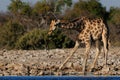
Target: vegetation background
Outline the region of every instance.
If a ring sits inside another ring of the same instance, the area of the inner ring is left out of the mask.
[[[110,11],[106,11],[106,8],[102,6],[102,4],[98,1],[100,0],[80,0],[76,3],[74,3],[73,5],[72,0],[42,0],[37,2],[33,5],[31,5],[28,3],[21,0],[11,0],[11,2],[8,7],[8,12],[2,13],[1,11],[0,14],[0,49],[21,49],[25,50],[34,49],[32,50],[40,49],[44,49],[63,48],[70,48],[74,46],[74,35],[78,34],[74,31],[70,30],[64,30],[64,31],[59,29],[54,32],[51,36],[48,36],[47,33],[49,26],[51,20],[56,18],[56,17],[63,20],[64,21],[70,21],[78,17],[85,16],[92,18],[96,18],[100,17],[104,19],[108,26],[110,31],[110,37],[111,45],[114,46],[120,46],[120,8],[118,7],[112,7],[111,6]]]

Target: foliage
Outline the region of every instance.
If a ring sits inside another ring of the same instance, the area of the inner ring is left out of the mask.
[[[120,8],[115,8],[111,7],[110,12],[110,16],[109,17],[111,22],[116,25],[120,25]]]
[[[14,13],[18,13],[19,11],[22,7],[22,2],[19,0],[11,0],[11,3],[8,7],[9,10]]]
[[[79,0],[79,2],[75,3],[76,4],[72,7],[74,8],[66,12],[67,17],[65,17],[70,19],[71,18],[83,16],[94,17],[103,17],[103,19],[106,13],[105,9],[106,8],[102,7],[101,3],[100,3],[96,0]]]
[[[29,4],[24,2],[22,6],[22,8],[20,14],[30,16],[32,15],[32,9]]]
[[[74,45],[70,45],[71,42],[72,44],[71,40],[68,39],[68,38],[61,34],[60,35],[56,34],[59,32],[59,33],[61,32],[57,31],[54,33],[52,34],[54,35],[49,36],[47,35],[47,31],[45,30],[33,29],[35,30],[30,31],[32,32],[27,33],[20,38],[16,44],[16,48],[21,49],[41,49],[50,48],[48,49],[57,48],[64,48],[69,47]]]
[[[115,46],[119,46],[120,44],[119,40],[120,42],[120,8],[115,8],[111,7],[109,15],[109,22],[108,20],[109,24],[110,32],[112,44]]]
[[[72,4],[72,0],[56,0],[55,3],[55,7],[54,12],[60,12],[65,5],[70,7]]]
[[[49,12],[58,13],[56,12],[60,13],[65,5],[67,6],[71,6],[72,4],[72,0],[43,0],[36,2],[36,4],[34,6],[33,10],[33,14],[44,14],[44,15],[48,13]]]
[[[32,30],[32,31],[27,33],[20,38],[16,44],[16,48],[23,49],[37,49],[42,48],[42,50],[45,46],[44,47],[45,43],[45,39],[44,41],[45,33],[46,32],[36,29]]]
[[[16,15],[19,14],[30,16],[32,13],[32,9],[28,3],[23,2],[20,0],[11,0],[11,4],[8,6],[8,10],[14,14]]]
[[[24,27],[17,23],[13,22],[9,22],[11,21],[7,22],[4,26],[0,27],[0,48],[4,48],[11,49],[15,48],[15,44],[17,40],[18,40],[20,36],[24,34],[25,30],[24,31]]]
[[[51,7],[44,1],[39,1],[34,5],[33,12],[35,14],[46,14],[49,10],[50,12]]]
[[[74,46],[74,44],[72,40],[67,37],[62,33],[61,32],[59,29],[53,32],[53,33],[49,38],[50,41],[51,39],[54,43],[56,48],[70,48]]]
[[[8,7],[9,13],[4,13],[0,14],[0,48],[13,49],[43,49],[47,48],[51,49],[56,48],[67,48],[72,47],[74,46],[74,42],[70,40],[73,39],[72,40],[76,39],[74,38],[77,34],[77,33],[69,31],[65,32],[67,31],[55,30],[49,37],[47,34],[48,31],[47,30],[51,21],[52,18],[53,20],[55,16],[64,19],[63,22],[70,19],[74,19],[78,17],[85,16],[93,18],[96,17],[101,17],[105,20],[104,21],[108,23],[108,25],[110,32],[110,39],[112,43],[112,45],[117,46],[119,46],[120,44],[119,40],[120,38],[120,8],[116,8],[112,7],[111,8],[109,12],[105,10],[105,9],[99,1],[100,0],[78,0],[78,2],[73,4],[72,5],[72,0],[41,0],[37,1],[34,5],[31,6],[29,3],[25,2],[22,1],[24,0],[11,0],[11,2]],[[63,34],[65,34],[71,38],[72,39],[70,39],[67,37]],[[53,14],[48,14],[48,13],[52,13]]]

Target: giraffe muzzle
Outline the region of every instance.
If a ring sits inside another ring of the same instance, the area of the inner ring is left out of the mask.
[[[48,33],[48,35],[51,35],[52,31],[51,29]]]

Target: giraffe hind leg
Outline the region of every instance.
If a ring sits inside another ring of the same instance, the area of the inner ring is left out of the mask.
[[[105,65],[107,65],[107,61],[108,51],[108,42],[106,34],[102,34],[102,39],[104,48],[105,58]]]
[[[95,65],[97,61],[98,57],[100,53],[100,41],[98,40],[96,40],[96,53],[94,61],[91,67],[90,72],[93,72],[94,70]]]
[[[104,62],[105,66],[104,65],[102,71],[107,72],[108,72],[110,68],[107,66],[107,62],[108,54],[108,43],[107,36],[104,32],[102,35],[102,39],[104,48],[105,58],[104,56],[105,60],[105,64]]]

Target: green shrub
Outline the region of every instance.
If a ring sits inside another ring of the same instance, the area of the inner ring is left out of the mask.
[[[40,49],[38,48],[42,49],[45,48],[45,39],[44,41],[46,32],[47,31],[36,29],[33,30],[27,33],[20,38],[16,44],[16,48],[21,49]]]
[[[25,31],[24,28],[24,27],[19,24],[18,23],[9,21],[10,22],[7,22],[4,26],[0,27],[0,48],[13,49],[15,46],[16,41],[20,38],[19,37],[23,35]]]
[[[72,41],[67,38],[67,37],[60,33],[62,32],[58,31],[53,32],[53,34],[49,36],[47,34],[47,30],[43,30],[35,29],[33,30],[32,31],[27,33],[20,38],[16,44],[16,48],[21,49],[43,49],[48,48],[46,49],[50,48],[48,49],[58,48],[62,48],[71,47]]]
[[[62,34],[60,30],[57,30],[53,32],[51,36],[49,36],[49,40],[53,40],[51,41],[54,42],[55,46],[55,48],[70,48],[74,46],[74,42],[63,34]]]
[[[112,41],[112,46],[114,46],[119,47],[120,45],[119,39],[118,41],[116,40],[114,41]]]

